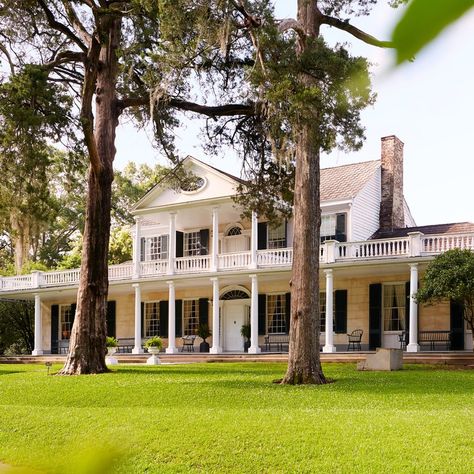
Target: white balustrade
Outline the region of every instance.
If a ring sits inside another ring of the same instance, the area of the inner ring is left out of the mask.
[[[460,234],[428,235],[421,237],[422,243],[421,250],[423,254],[438,254],[456,248],[474,250],[474,234]]]
[[[195,256],[175,258],[176,273],[193,273],[205,271],[209,271],[210,267],[210,255],[205,255],[201,256]]]
[[[261,250],[257,252],[257,260],[258,266],[266,267],[267,266],[289,266],[292,264],[293,252],[293,248],[283,248],[279,249]]]
[[[157,260],[154,261],[141,262],[140,267],[140,275],[143,276],[162,275],[167,273],[168,267],[168,260]]]
[[[235,269],[239,269],[246,268],[250,265],[251,261],[251,252],[237,252],[233,253],[229,253],[223,254],[218,255],[218,266],[219,270]]]
[[[109,280],[118,280],[131,278],[133,274],[133,263],[128,264],[122,264],[109,266],[108,270],[109,274]]]
[[[364,259],[391,257],[405,256],[409,255],[409,239],[404,237],[402,238],[378,240],[358,242],[338,243],[336,250],[336,261],[350,259],[355,259],[366,260]]]
[[[22,276],[3,277],[0,279],[1,285],[0,289],[5,291],[12,290],[24,289],[28,289],[33,287],[33,275],[20,275]]]
[[[42,275],[42,286],[57,286],[75,284],[79,283],[80,269],[72,269],[70,270],[66,270],[54,272],[44,272]]]

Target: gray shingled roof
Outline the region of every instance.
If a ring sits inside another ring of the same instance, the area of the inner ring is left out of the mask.
[[[321,169],[321,202],[332,200],[349,199],[355,197],[359,191],[363,188],[376,171],[381,165],[380,160],[375,160],[329,168]]]
[[[380,229],[373,234],[370,239],[394,238],[405,237],[410,232],[421,232],[426,235],[435,234],[450,234],[469,233],[474,232],[474,223],[466,222],[459,223],[453,223],[429,225],[413,227],[399,228],[391,230],[382,230]]]

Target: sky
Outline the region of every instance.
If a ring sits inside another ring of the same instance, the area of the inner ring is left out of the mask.
[[[329,43],[347,42],[352,55],[366,56],[372,64],[373,91],[378,95],[375,104],[362,113],[362,122],[366,129],[366,140],[362,150],[348,154],[338,151],[322,157],[321,167],[335,166],[380,158],[380,137],[395,134],[404,142],[404,194],[417,225],[470,221],[474,223],[474,42],[471,37],[474,26],[474,10],[460,21],[452,26],[411,62],[395,68],[393,52],[364,44],[346,33],[324,26],[320,32]],[[151,145],[150,134],[143,130],[139,132],[125,122],[118,130],[116,168],[122,168],[127,161],[151,164],[168,164]],[[178,132],[178,145],[183,155],[190,154],[232,174],[240,175],[239,158],[224,150],[223,157],[207,157],[199,146],[199,125],[194,121]],[[360,17],[350,21],[354,25],[380,39],[389,39],[394,25],[401,12],[388,7],[382,0],[373,10],[369,17]],[[277,18],[295,17],[296,0],[275,0]]]

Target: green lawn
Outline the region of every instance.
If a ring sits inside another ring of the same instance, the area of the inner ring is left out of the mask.
[[[325,374],[337,382],[324,386],[291,387],[275,385],[270,382],[283,374],[285,366],[281,364],[247,363],[168,365],[154,367],[122,366],[114,373],[97,376],[65,377],[47,376],[45,367],[37,365],[0,365],[0,463],[33,466],[48,472],[106,472],[101,463],[111,465],[111,452],[120,457],[111,472],[137,473],[170,472],[366,472],[474,472],[474,371],[437,369],[425,366],[408,366],[403,371],[390,373],[357,372],[354,365],[328,364],[324,366]]]

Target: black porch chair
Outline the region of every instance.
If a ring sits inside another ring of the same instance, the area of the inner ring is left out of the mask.
[[[348,338],[348,346],[347,350],[349,351],[352,350],[357,351],[355,350],[361,351],[361,339],[363,334],[363,330],[361,329],[355,329],[349,334],[347,334]]]

